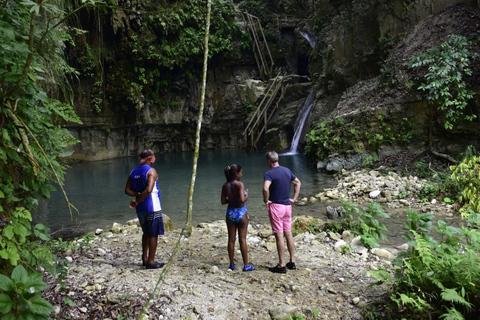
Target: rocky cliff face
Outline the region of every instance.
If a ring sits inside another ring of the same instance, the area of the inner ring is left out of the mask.
[[[293,135],[295,120],[311,88],[315,88],[316,98],[311,117],[312,126],[326,120],[335,125],[330,128],[335,134],[335,127],[366,131],[384,130],[386,122],[390,130],[399,131],[403,124],[405,132],[415,127],[415,148],[421,149],[424,142],[426,118],[430,117],[424,103],[415,99],[405,86],[408,78],[399,66],[408,55],[431,44],[438,45],[454,32],[478,32],[478,1],[444,0],[392,1],[388,0],[320,1],[291,0],[271,1],[250,1],[235,1],[240,11],[247,11],[259,17],[275,63],[274,73],[281,71],[289,75],[284,79],[289,86],[278,110],[269,122],[266,133],[256,147],[283,150],[288,148]],[[168,38],[160,28],[138,13],[118,10],[107,14],[92,13],[80,15],[78,24],[90,26],[90,32],[79,39],[81,49],[70,49],[71,60],[82,70],[96,69],[90,74],[83,72],[78,88],[76,108],[85,125],[70,128],[82,142],[76,147],[77,155],[92,160],[133,155],[145,147],[152,147],[158,152],[167,152],[192,150],[200,97],[201,64],[195,61],[183,68],[164,69],[152,64],[154,43],[140,42],[141,37],[148,34],[160,44]],[[237,35],[232,42],[234,50],[213,55],[209,65],[201,148],[241,148],[245,146],[243,132],[251,114],[251,108],[261,101],[270,82],[266,79],[261,79],[252,51],[244,48],[242,35]],[[337,133],[339,139],[348,141],[323,157],[346,158],[347,154],[377,153],[387,149],[389,153],[398,152],[395,141],[369,148],[364,141],[353,134]],[[435,134],[443,139],[433,143],[452,147],[441,130]],[[102,53],[89,59],[89,48],[101,48]],[[236,32],[245,28],[239,14],[230,17],[240,25]],[[146,9],[137,3],[135,10]],[[409,118],[407,126],[403,121],[405,117]]]

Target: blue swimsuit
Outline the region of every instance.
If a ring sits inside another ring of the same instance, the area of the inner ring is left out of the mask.
[[[234,197],[233,202],[234,208],[227,208],[227,212],[226,215],[227,219],[234,223],[238,223],[243,217],[247,212],[246,204],[241,208],[235,208],[236,204],[236,200]],[[230,185],[230,188],[227,195],[227,200],[233,185],[236,181],[236,180],[232,182],[234,183],[227,183]]]

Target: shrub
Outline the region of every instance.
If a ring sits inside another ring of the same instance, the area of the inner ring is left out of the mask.
[[[364,245],[370,248],[380,247],[378,239],[388,240],[383,231],[388,229],[386,226],[377,220],[378,217],[389,218],[388,214],[382,211],[381,206],[377,203],[372,202],[369,206],[363,208],[363,210],[358,208],[355,204],[348,203],[342,200],[341,201],[345,213],[345,217],[342,222],[342,228],[350,230],[355,234],[360,235],[361,238]]]
[[[477,229],[464,227],[458,228],[448,225],[440,219],[437,223],[437,227],[433,227],[432,221],[433,214],[418,214],[412,210],[407,210],[408,220],[404,223],[409,231],[404,236],[409,242],[410,249],[406,252],[401,252],[393,262],[394,268],[394,277],[384,269],[377,271],[369,271],[370,274],[380,281],[376,284],[387,283],[391,285],[391,292],[390,299],[400,308],[404,308],[416,318],[435,317],[450,319],[464,319],[464,317],[473,317],[478,318],[477,310],[471,307],[480,304],[480,257],[478,257],[480,233]],[[469,222],[474,227],[478,226],[480,220],[478,214],[471,211]],[[432,228],[436,231],[441,241],[434,240],[429,234]]]
[[[480,186],[479,174],[480,166],[480,157],[475,156],[467,157],[457,166],[451,166],[452,173],[451,178],[458,186],[460,192],[459,201],[464,205],[460,210],[462,216],[467,216],[470,209],[476,212],[480,212],[480,196],[479,198]]]

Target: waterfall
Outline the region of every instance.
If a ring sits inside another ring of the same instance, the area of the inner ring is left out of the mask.
[[[294,136],[292,140],[290,151],[286,154],[296,154],[297,152],[298,145],[304,131],[305,124],[307,123],[308,116],[310,115],[312,108],[314,104],[314,96],[315,98],[314,92],[312,88],[306,100],[305,101],[304,105],[297,118],[295,124],[294,132]],[[310,44],[314,49],[316,40],[314,36],[312,36],[306,32],[299,30],[299,32]]]
[[[315,46],[316,41],[315,37],[310,35],[307,33],[303,31],[299,31],[299,32],[310,44],[313,49]]]
[[[312,88],[297,119],[295,124],[294,135],[289,153],[295,154],[297,151],[298,145],[302,136],[302,132],[304,131],[304,127],[308,117],[314,104],[314,96],[315,98],[314,92]]]

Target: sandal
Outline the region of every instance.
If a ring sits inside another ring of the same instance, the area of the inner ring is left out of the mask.
[[[244,271],[252,271],[256,269],[252,266],[250,265],[249,265],[248,265],[244,267],[243,270]]]
[[[146,265],[146,269],[157,269],[161,268],[166,264],[164,263],[159,263],[157,262],[152,265]]]
[[[290,262],[286,264],[286,267],[291,270],[295,270],[296,268],[296,266],[294,262]]]

